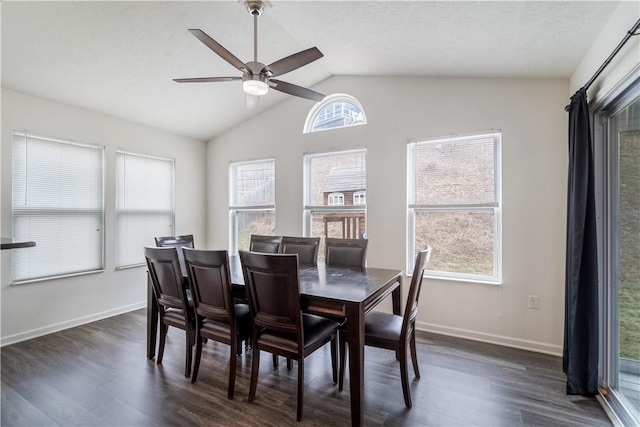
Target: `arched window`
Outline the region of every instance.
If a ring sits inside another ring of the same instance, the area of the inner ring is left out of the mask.
[[[353,204],[356,205],[366,205],[366,192],[364,191],[355,191],[353,195]]]
[[[345,194],[336,192],[337,193],[332,193],[328,195],[328,205],[331,206],[343,206],[344,204],[344,195]]]
[[[360,125],[367,123],[366,116],[358,100],[349,95],[343,94],[333,94],[327,96],[312,108],[307,117],[304,128],[303,133],[307,133],[330,129]]]

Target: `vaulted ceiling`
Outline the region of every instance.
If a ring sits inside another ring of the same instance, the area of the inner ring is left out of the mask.
[[[254,115],[291,97],[272,90],[261,98],[257,107],[248,110],[240,82],[181,84],[173,82],[172,78],[219,76],[239,76],[240,72],[219,57],[186,30],[200,28],[244,62],[253,58],[253,20],[241,1],[155,2],[16,1],[1,3],[2,87],[38,96],[202,140],[208,140]],[[315,45],[324,54],[323,58],[278,78],[298,85],[310,87],[333,75],[495,77],[538,77],[569,78],[617,6],[618,1],[411,1],[274,1],[269,2],[258,22],[258,60],[266,64]],[[311,109],[314,102],[300,99],[300,104]]]

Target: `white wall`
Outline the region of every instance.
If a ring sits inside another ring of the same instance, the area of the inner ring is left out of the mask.
[[[146,268],[140,267],[115,271],[115,151],[119,149],[176,159],[176,234],[193,234],[197,245],[206,245],[205,161],[206,146],[204,142],[170,134],[132,123],[13,91],[2,89],[1,222],[1,236],[11,236],[11,150],[13,130],[27,130],[35,134],[104,145],[106,149],[106,269],[101,273],[52,280],[15,286],[10,286],[10,257],[12,251],[4,250],[1,254],[1,341],[4,345],[130,310],[146,306]]]
[[[598,37],[592,45],[573,74],[570,80],[570,89],[572,93],[584,86],[614,50],[623,38],[640,17],[640,2],[634,0],[630,1],[622,1],[609,19]],[[588,91],[590,103],[601,99],[606,95],[615,90],[617,85],[627,77],[633,70],[637,71],[640,63],[640,36],[632,36],[591,86]]]
[[[325,94],[343,92],[354,96],[363,104],[369,125],[304,135],[301,131],[312,102],[293,97],[211,141],[208,146],[207,162],[208,186],[208,235],[210,246],[227,248],[229,235],[228,206],[228,163],[234,161],[272,157],[276,158],[276,234],[301,235],[303,210],[302,154],[367,147],[368,265],[404,269],[406,264],[406,142],[412,139],[501,130],[503,139],[503,286],[427,279],[421,297],[418,328],[556,354],[561,354],[563,331],[567,141],[567,118],[563,108],[567,104],[568,80],[408,78],[392,77],[332,77],[313,88]],[[527,309],[527,295],[540,296],[539,310]]]

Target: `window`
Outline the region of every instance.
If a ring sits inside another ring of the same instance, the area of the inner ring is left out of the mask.
[[[12,170],[12,237],[19,240],[36,241],[35,247],[12,251],[12,283],[17,283],[90,272],[101,271],[104,267],[104,147],[14,132],[13,137]]]
[[[359,191],[354,193],[353,198],[354,196],[354,205],[366,205],[366,191]]]
[[[500,238],[501,234],[500,207],[500,149],[501,135],[498,133],[410,143],[408,147],[408,200],[409,226],[408,271],[412,271],[414,259],[418,251],[429,245],[434,249],[427,268],[430,275],[500,283],[501,277],[501,261]]]
[[[328,205],[331,206],[343,206],[344,204],[344,194],[342,193],[332,193],[328,195]]]
[[[175,215],[174,202],[174,160],[117,151],[116,159],[116,268],[143,265],[145,261],[142,246],[155,246],[154,237],[174,235],[174,219]]]
[[[360,238],[366,237],[366,204],[355,204],[355,195],[366,191],[366,150],[348,151],[305,155],[304,161],[305,169],[304,173],[305,179],[305,235],[315,237]],[[320,260],[325,252],[323,246],[319,251]]]
[[[307,117],[304,128],[304,133],[309,133],[323,130],[367,124],[367,122],[365,114],[361,105],[354,97],[344,94],[334,94],[325,97],[324,100],[318,103],[312,108]]]
[[[269,235],[275,235],[275,160],[271,159],[232,163],[230,167],[230,241],[231,252],[236,254],[238,250],[249,250],[250,234]]]

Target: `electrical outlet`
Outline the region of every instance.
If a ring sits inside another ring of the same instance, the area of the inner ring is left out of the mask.
[[[528,298],[528,308],[531,309],[539,309],[539,305],[540,301],[539,300],[539,296],[531,295],[529,295]]]

